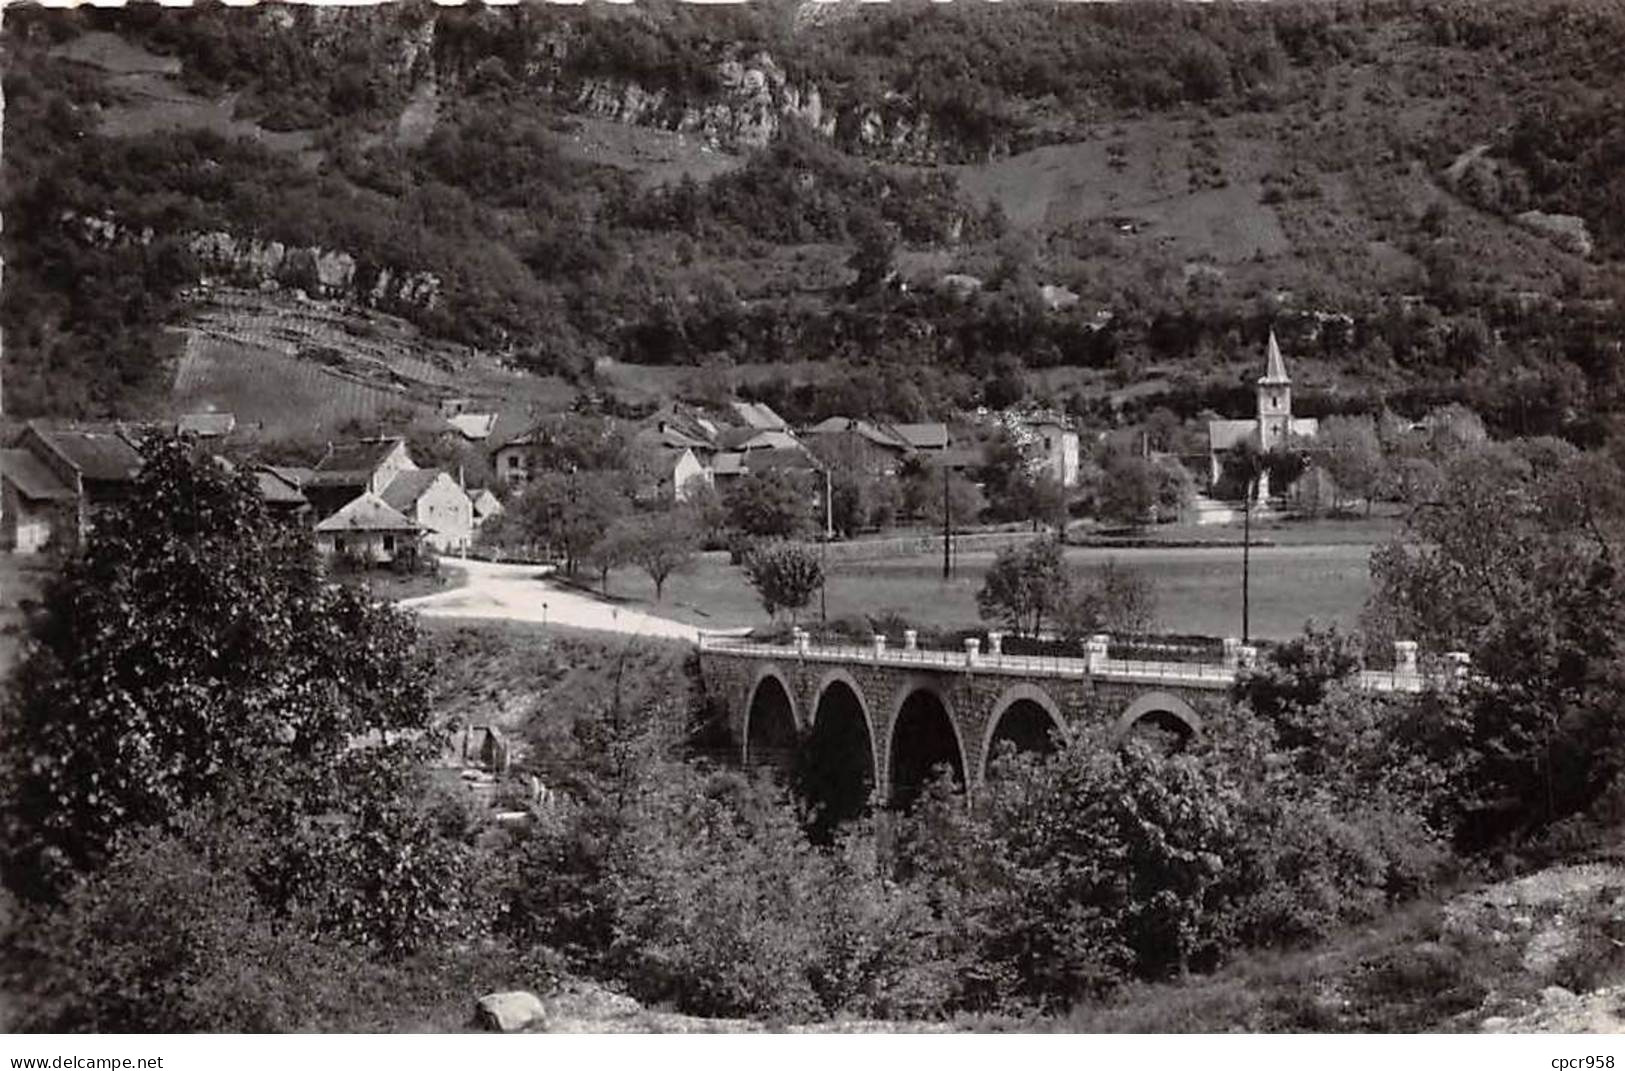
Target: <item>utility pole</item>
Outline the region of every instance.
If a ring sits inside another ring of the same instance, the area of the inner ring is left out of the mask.
[[[832,488],[831,473],[827,463],[824,467],[825,489],[824,501],[826,522],[824,536],[821,546],[820,578],[820,618],[822,624],[827,624],[827,548],[833,537]]]
[[[944,516],[943,539],[943,577],[944,581],[951,579],[951,534],[952,528],[949,466],[945,462],[942,467],[943,471],[943,508]]]
[[[1244,645],[1250,641],[1249,627],[1250,622],[1250,517],[1252,500],[1257,482],[1257,475],[1250,475],[1245,486],[1244,511],[1243,602],[1242,641]]]

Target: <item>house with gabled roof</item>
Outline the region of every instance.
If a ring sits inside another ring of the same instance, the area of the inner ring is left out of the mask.
[[[311,472],[301,489],[310,500],[318,516],[330,515],[363,493],[380,494],[399,474],[419,468],[410,456],[404,439],[397,437],[379,437],[329,444],[326,453]]]
[[[298,519],[308,518],[312,505],[302,491],[299,479],[288,470],[278,466],[258,465],[251,470],[260,498],[273,514],[287,518]]]
[[[23,429],[5,463],[6,505],[14,501],[21,517],[26,511],[25,533],[16,534],[11,520],[4,522],[11,539],[24,541],[38,549],[50,543],[70,550],[79,546],[99,512],[127,497],[144,462],[128,432],[117,426],[48,427],[32,420]]]
[[[420,524],[389,505],[380,495],[368,490],[317,524],[315,533],[318,552],[328,557],[343,557],[369,564],[384,564],[415,554],[425,531]]]
[[[913,447],[890,427],[865,420],[833,416],[804,430],[802,434],[814,452],[827,463],[838,469],[878,476],[888,476],[896,474],[904,458],[913,452]]]
[[[493,412],[461,412],[446,418],[451,427],[466,440],[470,442],[483,442],[489,439],[498,422],[498,414]]]
[[[721,430],[717,438],[718,449],[746,452],[758,450],[804,449],[803,445],[795,435],[787,429],[726,428]]]
[[[499,498],[489,488],[468,488],[467,493],[471,503],[473,525],[477,529],[490,520],[504,512],[504,508]]]
[[[473,503],[458,481],[440,469],[417,469],[400,473],[379,495],[386,504],[423,527],[425,541],[439,553],[466,554],[471,543],[474,527]]]
[[[668,501],[685,502],[693,495],[696,481],[708,485],[713,483],[714,477],[711,469],[699,462],[693,449],[685,446],[653,446],[643,449],[643,457],[647,467],[643,486],[638,489],[640,497]]]
[[[74,518],[77,514],[78,498],[74,488],[62,480],[37,456],[25,449],[0,449],[0,550],[30,554],[50,549],[54,540],[62,538],[62,533],[74,531]]]

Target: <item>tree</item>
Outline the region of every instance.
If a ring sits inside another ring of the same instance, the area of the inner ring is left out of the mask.
[[[943,481],[940,471],[932,470],[905,484],[905,501],[916,501],[915,511],[933,531],[941,531],[945,522],[944,509],[948,511],[948,520],[953,532],[963,531],[977,523],[986,507],[986,502],[979,487],[956,473],[949,476],[947,482],[947,502],[944,504]]]
[[[118,835],[133,828],[166,825],[192,806],[216,798],[250,769],[260,804],[279,811],[284,828],[303,816],[349,812],[357,837],[368,827],[366,793],[395,797],[420,759],[439,747],[427,703],[426,673],[410,618],[354,589],[325,584],[307,533],[270,518],[251,480],[193,456],[179,440],[154,437],[144,447],[146,462],[127,501],[99,517],[81,556],[69,560],[46,589],[40,617],[30,626],[32,647],[11,681],[8,716],[0,728],[0,831],[7,884],[31,897],[51,897],[78,875],[100,867]],[[351,750],[349,742],[372,734],[390,742],[378,747]]]
[[[1136,527],[1143,525],[1155,517],[1159,484],[1156,472],[1148,461],[1133,455],[1118,455],[1107,460],[1102,477],[1097,506],[1100,519]]]
[[[854,212],[848,228],[857,246],[847,265],[858,273],[851,287],[853,295],[862,297],[874,292],[892,275],[897,242],[890,228],[880,216],[871,209],[862,206]]]
[[[1046,471],[1029,480],[1026,490],[1026,519],[1030,521],[1035,532],[1041,526],[1048,527],[1059,533],[1065,530],[1067,521],[1068,499],[1066,490],[1059,480]]]
[[[531,479],[513,509],[517,524],[530,540],[545,543],[563,555],[566,572],[572,573],[591,548],[598,543],[616,520],[630,509],[630,501],[623,489],[622,473],[617,472],[545,472]]]
[[[806,547],[784,542],[760,544],[751,550],[743,564],[745,575],[754,588],[768,614],[776,619],[780,610],[789,610],[793,619],[825,581],[823,568],[818,556]]]
[[[1058,630],[1067,640],[1077,641],[1101,631],[1122,635],[1141,635],[1152,631],[1156,618],[1156,590],[1152,578],[1142,570],[1119,565],[1113,558],[1092,570],[1080,570],[1072,576],[1066,598],[1057,615]]]
[[[720,542],[729,518],[728,504],[712,482],[697,476],[690,479],[684,487],[685,496],[680,502],[677,508],[687,515],[687,524],[695,533],[702,547],[710,547]]]
[[[1367,514],[1386,477],[1386,466],[1375,423],[1369,416],[1346,417],[1332,416],[1323,421],[1315,442],[1315,455],[1334,483],[1340,500],[1343,496],[1365,500]]]
[[[1625,769],[1625,594],[1613,536],[1625,517],[1619,489],[1625,475],[1601,454],[1581,454],[1539,470],[1505,444],[1461,445],[1445,463],[1434,496],[1413,508],[1403,537],[1372,553],[1373,590],[1361,622],[1370,638],[1414,639],[1426,650],[1465,650],[1471,655],[1476,674],[1461,695],[1462,711],[1439,732],[1439,750],[1465,756],[1460,796],[1480,813],[1500,815],[1473,834],[1478,841],[1556,820],[1587,806]]]
[[[657,602],[662,600],[664,583],[673,575],[684,571],[692,565],[698,548],[699,534],[691,514],[681,508],[639,516],[626,523],[624,538],[626,560],[642,569],[655,584]]]
[[[1176,459],[1163,457],[1152,462],[1152,471],[1155,482],[1155,513],[1158,521],[1174,521],[1194,504],[1196,491],[1195,482],[1188,469]]]
[[[752,538],[791,539],[804,534],[812,529],[811,498],[806,488],[796,474],[780,470],[765,470],[751,473],[740,479],[727,495],[729,525]]]
[[[598,574],[602,594],[608,595],[608,577],[610,572],[630,562],[630,544],[633,534],[631,530],[634,520],[624,517],[618,519],[581,554],[581,562]]]
[[[1006,547],[998,553],[977,596],[978,607],[983,619],[1000,621],[1019,634],[1038,636],[1046,618],[1063,606],[1070,589],[1070,582],[1064,567],[1061,544],[1054,538],[1044,538],[1019,546]]]

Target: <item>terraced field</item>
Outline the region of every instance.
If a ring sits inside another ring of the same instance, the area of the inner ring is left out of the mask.
[[[352,420],[403,422],[432,412],[443,397],[469,397],[495,408],[520,407],[559,408],[568,404],[574,392],[562,382],[507,370],[495,358],[458,346],[424,340],[411,326],[396,318],[282,296],[219,288],[209,290],[194,316],[178,332],[184,341],[174,371],[172,404],[176,412],[218,411],[235,413],[239,424],[271,436],[320,434]]]

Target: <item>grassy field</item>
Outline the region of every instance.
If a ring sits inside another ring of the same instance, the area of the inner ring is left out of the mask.
[[[1348,542],[1328,542],[1326,534],[1284,528],[1277,546],[1254,548],[1251,566],[1251,635],[1268,639],[1284,639],[1300,633],[1308,620],[1353,627],[1369,590],[1368,562],[1374,534],[1382,525],[1359,522],[1348,533]],[[951,629],[972,625],[979,620],[975,597],[994,558],[993,552],[962,554],[949,581],[942,580],[940,556],[931,553],[884,561],[843,564],[832,568],[824,595],[824,611],[830,619],[853,616],[897,617],[922,627]],[[1157,583],[1159,625],[1164,630],[1222,636],[1241,634],[1241,552],[1238,547],[1209,547],[1069,548],[1065,557],[1073,566],[1088,567],[1112,561],[1146,570]],[[768,618],[739,569],[728,564],[725,554],[708,554],[688,573],[668,580],[664,600],[655,604],[652,584],[644,574],[628,568],[611,573],[609,596],[626,604],[708,628],[766,625]],[[821,609],[816,598],[807,612],[816,619]]]

